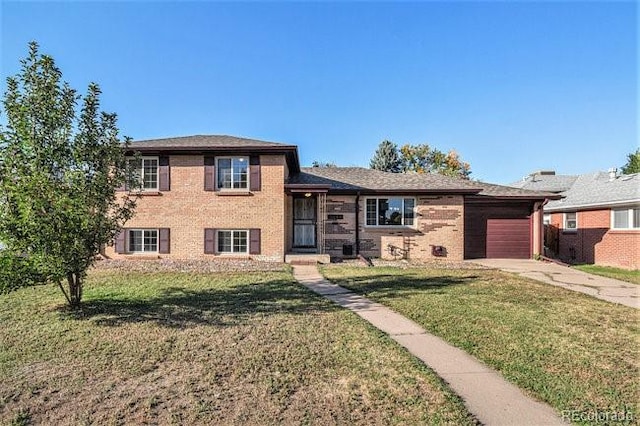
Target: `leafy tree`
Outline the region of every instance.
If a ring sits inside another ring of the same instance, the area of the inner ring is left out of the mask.
[[[2,102],[8,123],[0,128],[0,238],[13,253],[29,258],[43,280],[57,283],[70,305],[78,307],[82,298],[83,283],[88,269],[93,263],[101,248],[112,241],[124,222],[133,216],[136,200],[135,196],[124,195],[117,198],[115,190],[127,181],[134,186],[138,185],[127,167],[123,146],[119,140],[116,115],[99,111],[100,88],[92,82],[85,96],[81,97],[65,82],[61,82],[62,74],[50,56],[38,54],[38,43],[31,42],[28,57],[21,61],[21,71],[15,76],[7,79],[7,89]],[[81,108],[77,112],[77,102],[81,100]],[[125,138],[124,148],[129,145],[129,139]]]
[[[401,166],[401,160],[398,151],[397,145],[390,141],[384,140],[379,145],[370,162],[370,168],[378,170],[397,173],[402,171]]]
[[[334,163],[336,162],[325,162],[314,160],[312,163],[312,167],[315,168],[335,168],[338,166]]]
[[[622,168],[622,173],[627,174],[640,173],[640,147],[634,152],[628,154],[628,159],[626,164]]]

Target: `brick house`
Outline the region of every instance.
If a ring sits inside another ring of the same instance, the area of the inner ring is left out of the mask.
[[[553,192],[563,195],[562,199],[551,201],[544,207],[544,219],[547,229],[547,248],[551,254],[568,263],[584,263],[635,269],[640,268],[640,174],[620,175],[613,169],[608,172],[599,172],[575,176],[557,175],[552,171],[532,173],[521,182],[514,184],[520,188]]]
[[[461,260],[467,258],[498,257],[530,258],[542,250],[542,205],[553,194],[469,181],[432,174],[396,174],[361,168],[300,168],[296,146],[227,136],[192,136],[135,142],[131,149],[140,155],[138,166],[145,185],[134,218],[128,222],[112,246],[105,248],[105,256],[112,258],[182,258],[248,257],[268,261],[282,261],[290,253],[313,253],[336,257],[352,257],[360,254],[373,257],[393,258]]]

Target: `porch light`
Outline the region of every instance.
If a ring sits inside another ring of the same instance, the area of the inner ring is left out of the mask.
[[[309,196],[310,198],[312,194],[309,192],[305,193],[304,196],[308,198]]]

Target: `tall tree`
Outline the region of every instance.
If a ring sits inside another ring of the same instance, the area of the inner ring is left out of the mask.
[[[398,167],[394,170],[385,170],[389,171],[411,173],[436,173],[448,176],[469,179],[471,172],[469,164],[461,160],[458,154],[452,150],[446,154],[438,149],[433,148],[426,144],[406,144],[399,148],[394,144],[388,141],[383,141],[386,158],[394,158],[393,154],[388,152],[395,149],[395,156],[398,160]],[[382,144],[375,153],[381,152]],[[375,168],[372,159],[372,164],[371,168]]]
[[[622,173],[625,174],[640,173],[640,147],[634,152],[628,154],[628,159],[626,164],[622,168]]]
[[[28,57],[21,61],[21,71],[15,76],[7,79],[7,89],[2,103],[7,119],[7,126],[0,126],[0,238],[10,250],[30,259],[45,279],[58,284],[70,305],[78,307],[82,298],[83,283],[88,269],[93,263],[102,246],[111,242],[126,220],[133,216],[136,198],[128,195],[116,196],[116,189],[128,181],[129,185],[139,185],[128,169],[123,148],[128,146],[129,140],[125,138],[124,147],[119,140],[116,115],[99,111],[100,88],[92,82],[85,96],[81,98],[66,82],[62,82],[62,74],[51,57],[39,53],[37,43],[31,42]],[[77,104],[80,99],[82,107],[77,112]]]
[[[390,141],[384,140],[379,145],[370,162],[370,168],[378,170],[397,173],[402,171],[401,168],[401,160],[398,151],[397,145]]]

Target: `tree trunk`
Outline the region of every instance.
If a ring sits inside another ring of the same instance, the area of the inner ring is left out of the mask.
[[[69,302],[72,307],[77,307],[80,305],[82,297],[82,279],[80,274],[76,273],[68,273],[67,277],[69,288]]]

